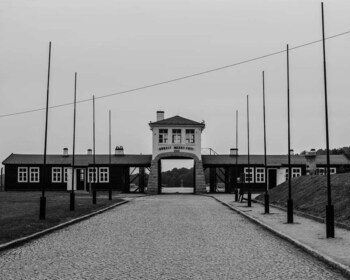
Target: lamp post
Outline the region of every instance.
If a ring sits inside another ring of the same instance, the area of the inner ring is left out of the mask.
[[[70,196],[70,211],[74,211],[75,209],[75,197],[74,184],[75,174],[74,170],[75,166],[75,140],[76,122],[76,97],[77,79],[77,74],[75,71],[74,95],[74,108],[73,127],[73,145],[72,164],[72,184]]]
[[[248,173],[247,171],[248,177],[247,183],[248,189],[248,197],[247,206],[250,207],[251,207],[251,191],[250,187],[251,177],[250,159],[250,154],[249,137],[249,97],[247,94],[247,134],[248,158]]]
[[[111,168],[112,167],[111,160],[111,110],[109,110],[109,200],[112,200],[112,188],[110,180]]]
[[[44,159],[43,166],[44,178],[42,188],[42,195],[40,198],[40,204],[39,219],[43,221],[46,217],[46,204],[45,189],[47,181],[47,172],[46,168],[47,154],[47,140],[48,120],[48,114],[49,94],[50,73],[51,55],[51,41],[49,44],[49,53],[48,68],[47,89],[46,110],[46,117],[45,130],[44,151]]]
[[[98,176],[96,168],[96,163],[95,146],[95,98],[93,95],[93,164],[92,189],[92,194],[93,204],[96,204],[96,194],[95,183],[97,180],[97,176]]]
[[[293,206],[291,179],[292,180],[290,149],[290,99],[289,78],[289,47],[287,43],[287,92],[288,120],[288,190],[287,211],[287,223],[293,223]]]
[[[264,195],[265,201],[265,214],[268,214],[269,212],[269,198],[267,182],[267,164],[266,145],[266,123],[265,104],[265,78],[264,71],[262,72],[263,88],[263,114],[264,132],[264,170],[265,176],[264,180],[265,188],[265,197]]]
[[[328,111],[327,90],[327,86],[326,63],[326,58],[325,43],[324,20],[324,16],[323,1],[321,4],[322,15],[322,19],[323,53],[323,58],[324,78],[324,82],[325,104],[325,113],[326,135],[326,143],[327,165],[327,195],[326,218],[326,234],[327,238],[334,238],[335,234],[334,223],[334,206],[332,205],[331,192],[330,166],[329,142],[329,138],[328,115]]]
[[[235,172],[235,191],[235,201],[237,202],[239,200],[238,185],[238,110],[236,110],[236,155]]]

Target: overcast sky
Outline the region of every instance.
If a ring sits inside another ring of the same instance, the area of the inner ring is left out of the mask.
[[[52,54],[50,106],[73,102],[74,84],[74,71],[78,72],[77,100],[83,100],[103,96],[232,64],[286,49],[287,42],[292,47],[321,39],[321,2],[314,0],[246,0],[242,1],[222,0],[98,0],[1,0],[0,5],[0,116],[45,107],[48,57],[48,43],[52,40]],[[96,153],[108,153],[108,111],[112,109],[112,146],[123,145],[127,154],[151,154],[151,134],[148,123],[155,120],[157,110],[165,110],[165,118],[178,115],[197,121],[205,120],[206,126],[202,136],[204,147],[210,147],[221,154],[228,153],[230,148],[235,146],[235,110],[239,110],[239,149],[241,154],[247,153],[246,94],[250,99],[250,146],[252,154],[263,154],[262,70],[266,75],[267,149],[269,154],[287,154],[287,120],[286,53],[277,55],[196,77],[143,90],[108,97],[96,100]],[[325,135],[322,44],[318,43],[290,51],[290,78],[292,139],[291,144],[296,152],[325,147]],[[350,51],[350,34],[327,40],[330,140],[330,147],[349,146],[350,132]],[[0,118],[0,160],[4,160],[10,153],[44,153],[44,137],[45,111]],[[49,110],[48,153],[60,153],[65,146],[72,152],[72,135],[73,105]],[[346,0],[325,1],[326,37],[350,30],[350,1]],[[92,145],[92,101],[77,105],[77,153],[85,153]]]

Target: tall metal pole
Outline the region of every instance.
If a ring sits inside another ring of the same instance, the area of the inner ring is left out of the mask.
[[[239,200],[238,185],[238,152],[238,110],[236,110],[236,156],[235,173],[235,201],[237,201]]]
[[[111,168],[112,167],[111,160],[111,110],[109,110],[109,200],[112,200],[112,188],[110,180]]]
[[[48,68],[47,89],[46,111],[46,119],[45,130],[44,151],[44,161],[43,165],[44,179],[42,187],[42,195],[40,199],[40,208],[39,219],[44,220],[46,217],[46,203],[45,190],[47,182],[47,172],[46,168],[47,156],[47,140],[48,120],[49,94],[50,74],[51,54],[51,42],[49,42],[49,53]]]
[[[249,133],[249,97],[247,94],[247,131],[248,149],[248,177],[249,179],[247,183],[248,189],[248,201],[247,206],[250,207],[251,207],[251,194],[250,183],[252,178],[250,177],[252,176],[250,168],[250,150]]]
[[[293,223],[293,208],[292,191],[292,187],[291,182],[292,178],[291,165],[291,160],[290,149],[291,151],[290,142],[290,99],[289,78],[289,46],[287,43],[287,96],[288,116],[288,190],[287,211],[287,223]]]
[[[98,177],[97,171],[96,168],[96,163],[95,146],[95,98],[93,95],[93,169],[92,184],[92,188],[93,204],[96,204],[96,195],[95,182],[97,181]]]
[[[76,98],[77,80],[77,74],[75,71],[74,95],[74,108],[73,127],[73,145],[72,164],[72,186],[70,196],[70,210],[73,211],[75,210],[75,193],[74,188],[75,172],[74,167],[75,169],[75,140],[76,122]]]
[[[326,63],[326,56],[325,43],[324,20],[324,15],[323,2],[321,3],[322,15],[322,25],[323,47],[323,55],[324,81],[325,103],[325,112],[326,134],[326,142],[327,164],[327,194],[328,202],[326,208],[326,232],[327,238],[334,238],[335,234],[334,223],[334,206],[332,205],[331,190],[330,166],[329,141],[329,137],[328,116],[328,111],[327,90],[327,86]]]
[[[265,101],[265,78],[264,71],[262,72],[263,84],[263,113],[264,131],[264,173],[265,195],[265,214],[267,214],[270,212],[269,209],[269,198],[267,180],[267,163],[266,144],[266,120]]]

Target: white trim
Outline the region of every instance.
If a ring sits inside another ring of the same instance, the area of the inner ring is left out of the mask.
[[[88,183],[97,183],[97,179],[98,169],[99,168],[95,167],[95,173],[93,169],[94,169],[93,167],[89,167],[88,170]],[[90,180],[91,179],[93,180]]]
[[[99,170],[99,182],[102,183],[109,183],[109,167],[100,167]],[[103,176],[105,175],[106,177]]]
[[[29,170],[29,181],[32,183],[39,183],[40,181],[40,168],[38,167],[30,167]],[[34,177],[33,181],[32,179],[32,174]]]
[[[252,171],[248,173],[250,174],[248,175],[251,175],[251,180],[248,182],[246,178],[247,178],[248,171],[247,173],[248,167],[245,167],[244,170],[245,178],[245,182],[248,183],[254,183],[254,167],[250,167],[248,168]]]
[[[265,168],[263,167],[256,167],[255,170],[255,182],[258,183],[265,183]],[[261,176],[258,176],[259,175]]]
[[[64,167],[63,170],[63,182],[66,183],[68,182],[68,171],[70,167]]]
[[[18,167],[17,178],[18,183],[27,183],[28,181],[28,168],[26,167]],[[20,181],[20,177],[23,176],[23,177]],[[23,169],[21,172],[20,169]]]
[[[62,167],[52,167],[51,178],[52,183],[61,183],[62,181]]]
[[[294,168],[293,166],[292,171],[292,178],[298,177],[301,176],[301,168]]]

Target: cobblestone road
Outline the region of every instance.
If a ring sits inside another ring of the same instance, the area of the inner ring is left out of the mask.
[[[59,231],[27,244],[0,254],[0,278],[8,280],[13,279],[163,279],[344,279],[341,275],[334,272],[304,253],[243,218],[209,197],[186,195],[164,195],[139,198],[115,209]]]

